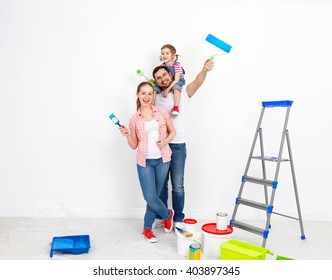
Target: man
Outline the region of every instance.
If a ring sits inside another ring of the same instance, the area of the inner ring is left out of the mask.
[[[214,62],[210,60],[206,60],[202,69],[193,81],[186,86],[183,86],[181,93],[180,111],[177,116],[171,116],[176,131],[176,135],[169,145],[172,151],[171,162],[169,172],[161,192],[160,197],[166,206],[168,201],[168,185],[169,177],[171,178],[172,188],[172,205],[174,212],[174,227],[184,228],[182,222],[185,216],[183,212],[185,199],[184,184],[184,175],[186,156],[186,141],[185,126],[186,110],[189,103],[190,99],[197,91],[206,79],[207,72],[212,70],[214,66]],[[172,82],[172,75],[165,66],[158,66],[153,71],[153,77],[156,84],[163,89],[167,89]],[[156,95],[155,106],[162,107],[170,114],[174,104],[172,94],[168,94],[165,98],[161,93]]]

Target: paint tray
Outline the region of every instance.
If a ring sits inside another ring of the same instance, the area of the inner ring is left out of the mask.
[[[90,242],[89,235],[78,235],[74,236],[67,236],[53,237],[52,244],[51,243],[50,257],[53,257],[53,253],[55,252],[70,253],[77,255],[78,254],[88,253],[90,246]]]
[[[237,240],[230,240],[225,242],[220,245],[221,255],[221,259],[224,260],[265,260],[267,252],[270,256],[274,254],[268,250],[268,249],[241,241]]]

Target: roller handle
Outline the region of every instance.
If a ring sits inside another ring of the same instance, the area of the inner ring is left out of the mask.
[[[142,70],[138,69],[137,71],[136,69],[136,74],[140,76],[142,76],[147,80],[145,81],[149,82],[154,88],[156,85],[152,80],[145,76]]]

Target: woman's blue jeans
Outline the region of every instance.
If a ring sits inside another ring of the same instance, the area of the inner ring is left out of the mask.
[[[184,184],[184,175],[186,156],[187,155],[186,150],[186,146],[185,142],[180,144],[169,144],[172,151],[170,168],[160,194],[161,199],[167,207],[168,197],[168,185],[169,177],[170,175],[172,186],[172,207],[174,211],[174,219],[173,217],[174,222],[182,222],[185,216],[183,212],[184,208],[185,197]],[[161,218],[157,216],[157,218]]]
[[[157,159],[146,159],[146,168],[139,165],[137,167],[138,175],[144,199],[147,202],[146,211],[144,218],[144,229],[152,229],[152,225],[157,215],[165,220],[170,216],[170,211],[165,205],[159,197],[162,188],[169,170],[170,162],[163,163],[162,158]]]

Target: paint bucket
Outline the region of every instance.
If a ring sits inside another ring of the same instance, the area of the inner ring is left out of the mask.
[[[191,218],[187,218],[183,220],[184,229],[189,232],[193,233],[193,232],[197,231],[197,220]]]
[[[231,226],[227,226],[227,229],[223,231],[221,230],[217,230],[216,227],[216,223],[207,223],[209,224],[204,224],[202,227],[203,234],[202,247],[202,252],[204,255],[211,256],[219,258],[221,257],[220,249],[220,245],[225,242],[230,240],[233,239],[233,229]]]
[[[177,233],[177,252],[179,255],[187,257],[188,255],[188,250],[191,244],[196,243],[201,244],[202,242],[202,234],[203,233],[195,231],[197,232],[193,232],[192,231],[193,235],[192,237],[186,237],[182,234],[181,233]]]
[[[198,243],[194,243],[189,246],[188,260],[200,260],[200,256],[201,244]]]
[[[227,213],[217,213],[216,216],[216,229],[219,230],[227,230],[228,221],[228,217]]]

